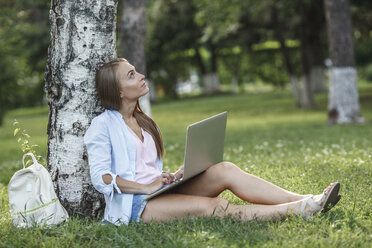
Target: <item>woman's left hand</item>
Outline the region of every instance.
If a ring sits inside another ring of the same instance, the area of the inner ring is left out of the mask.
[[[176,180],[175,175],[172,173],[166,172],[162,172],[162,177],[166,179],[166,184],[172,183],[172,182]]]

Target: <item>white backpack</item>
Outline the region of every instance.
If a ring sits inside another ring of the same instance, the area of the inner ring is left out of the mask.
[[[18,227],[30,227],[36,224],[43,225],[51,225],[58,224],[68,219],[68,214],[67,212],[60,203],[56,195],[50,175],[44,166],[39,164],[32,153],[28,153],[23,155],[23,168],[15,173],[8,184],[8,193],[11,217],[14,225]],[[32,156],[33,164],[26,168],[25,165],[24,160],[27,155]]]

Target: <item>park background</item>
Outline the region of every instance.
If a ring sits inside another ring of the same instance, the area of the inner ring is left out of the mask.
[[[351,15],[354,57],[358,78],[357,83],[362,120],[356,119],[347,124],[337,124],[330,120],[327,107],[330,71],[332,67],[323,1],[252,1],[182,1],[172,0],[138,1],[145,7],[143,27],[127,27],[129,15],[126,10],[131,1],[119,1],[117,16],[117,55],[127,57],[132,55],[126,43],[132,36],[144,44],[144,59],[132,63],[146,71],[148,81],[152,83],[151,114],[162,130],[166,153],[164,161],[165,169],[174,170],[182,163],[187,125],[223,111],[229,111],[224,159],[232,161],[248,172],[261,177],[289,190],[301,193],[319,193],[331,181],[340,180],[342,198],[337,207],[328,213],[310,221],[292,217],[283,221],[251,222],[244,223],[229,219],[187,218],[167,224],[131,225],[122,227],[100,226],[100,218],[73,217],[68,223],[52,228],[37,227],[26,230],[18,230],[11,225],[7,195],[7,185],[13,173],[21,167],[22,153],[29,148],[41,156],[40,160],[45,164],[47,159],[48,99],[43,89],[45,68],[48,61],[48,46],[50,42],[49,1],[2,1],[0,20],[0,119],[2,123],[0,130],[0,246],[60,246],[64,247],[79,246],[165,246],[241,246],[370,247],[372,242],[371,200],[372,132],[370,124],[372,113],[372,5],[371,1],[350,1],[349,11]],[[234,204],[246,204],[228,192],[222,194]]]

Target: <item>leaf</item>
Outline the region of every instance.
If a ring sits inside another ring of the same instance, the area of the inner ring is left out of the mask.
[[[15,137],[20,130],[20,128],[16,128],[14,131],[14,135]]]
[[[26,132],[24,135],[26,138],[30,138],[30,134],[29,136]]]
[[[18,143],[22,141],[21,137],[19,137],[17,141]]]

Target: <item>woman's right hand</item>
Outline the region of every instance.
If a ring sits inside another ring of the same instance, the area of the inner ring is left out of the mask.
[[[147,191],[146,194],[151,194],[155,192],[155,191],[159,189],[164,185],[168,184],[174,181],[175,180],[175,176],[171,173],[167,172],[163,172],[156,180],[149,184],[147,184],[146,191]]]

